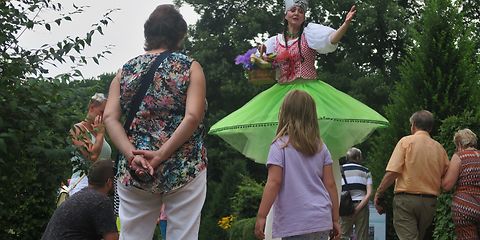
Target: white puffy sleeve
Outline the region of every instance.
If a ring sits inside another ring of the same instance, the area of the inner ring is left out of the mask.
[[[332,52],[336,50],[338,44],[332,44],[330,40],[330,35],[337,30],[320,24],[310,23],[305,27],[304,31],[307,43],[310,48],[315,49],[319,53],[324,54]]]
[[[273,36],[267,39],[267,40],[264,44],[266,47],[266,52],[264,53],[269,54],[276,52],[275,51],[275,49],[277,36],[276,34],[275,36]]]

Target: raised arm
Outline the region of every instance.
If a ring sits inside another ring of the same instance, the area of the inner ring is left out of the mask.
[[[344,22],[337,30],[330,35],[330,40],[332,44],[337,44],[342,38],[345,34],[349,26],[355,15],[356,11],[356,10],[355,6],[352,6],[350,10],[347,14]]]
[[[96,143],[92,143],[87,128],[80,123],[74,125],[70,130],[70,135],[72,143],[82,155],[84,159],[87,159],[93,162],[97,160],[103,146],[103,142],[105,129],[104,130],[102,119],[101,121],[101,116],[97,116],[95,120],[94,127],[94,131],[96,131],[95,142]]]

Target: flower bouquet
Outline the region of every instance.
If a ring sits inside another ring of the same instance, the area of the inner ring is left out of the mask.
[[[274,65],[270,62],[264,60],[260,57],[256,56],[257,48],[252,48],[242,55],[238,55],[235,60],[235,64],[241,64],[246,71],[248,80],[252,84],[257,85],[270,84],[275,83],[276,79],[276,73]],[[273,60],[275,56],[270,54],[268,57]]]

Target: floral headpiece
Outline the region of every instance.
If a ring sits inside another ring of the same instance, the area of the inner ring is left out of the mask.
[[[308,6],[308,0],[285,0],[285,13],[290,10],[293,6],[297,6],[301,7],[304,11],[306,11]]]

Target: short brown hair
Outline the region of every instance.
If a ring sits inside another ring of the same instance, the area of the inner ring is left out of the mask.
[[[95,162],[94,162],[90,168],[88,174],[88,181],[89,185],[91,185],[95,187],[104,187],[108,180],[109,179],[114,177],[114,170],[112,161],[108,160],[99,160]]]
[[[162,48],[166,48],[170,50],[177,50],[181,41],[182,41],[187,32],[187,25],[181,14],[179,12],[172,4],[164,4],[158,6],[150,15],[144,25],[145,44],[144,49],[147,51]]]

